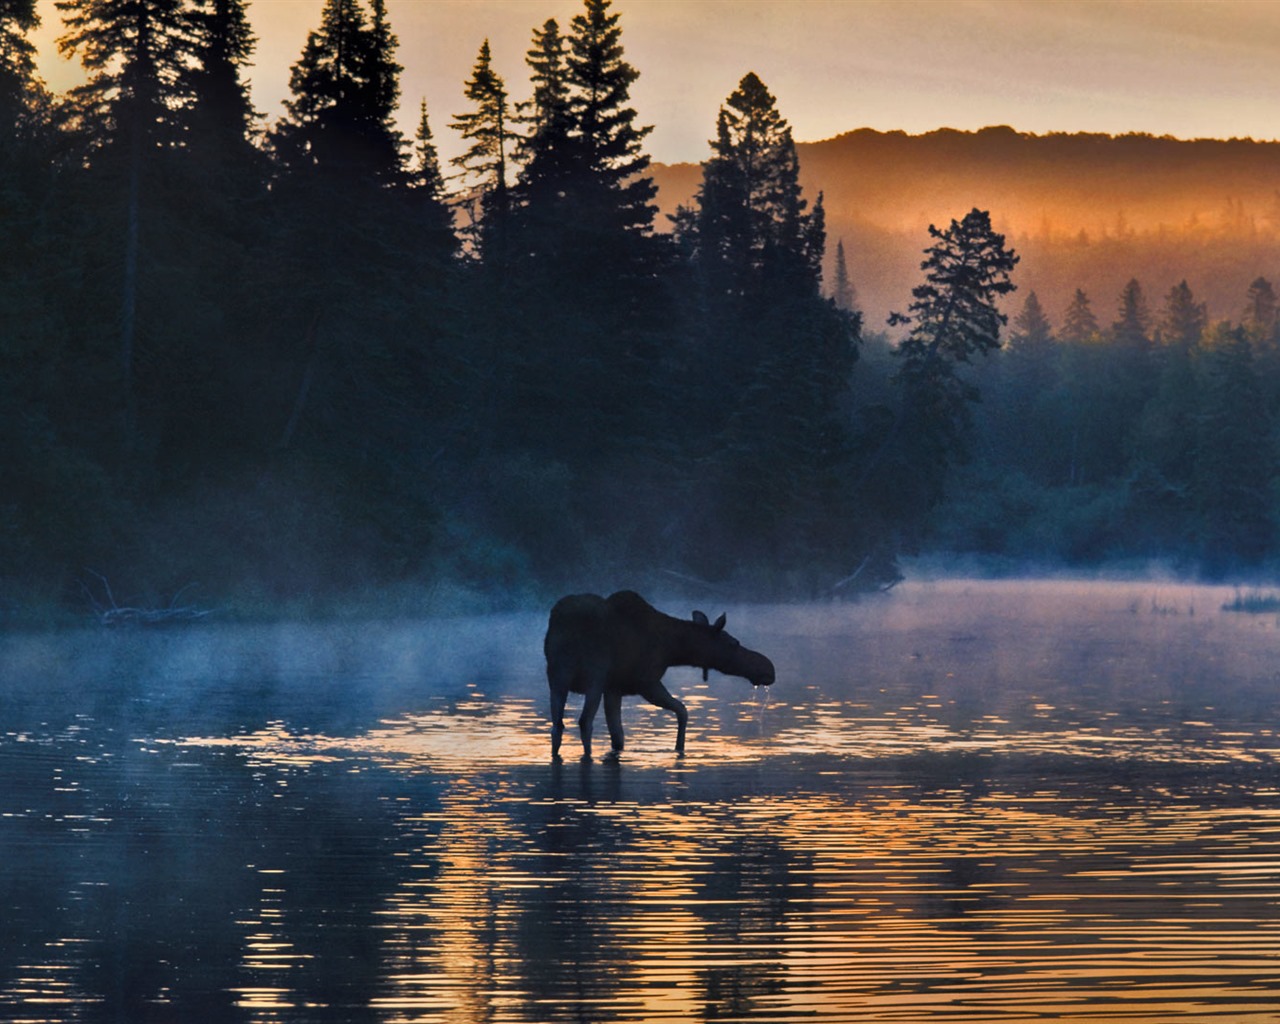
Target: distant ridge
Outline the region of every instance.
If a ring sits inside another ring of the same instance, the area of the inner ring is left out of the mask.
[[[944,129],[918,135],[861,128],[821,142],[798,144],[806,196],[824,193],[831,252],[837,239],[844,239],[851,272],[872,328],[879,327],[890,309],[903,309],[909,301],[930,223],[944,225],[975,206],[990,210],[996,225],[1023,255],[1013,307],[1018,309],[1027,289],[1035,289],[1055,321],[1077,286],[1088,291],[1100,322],[1110,322],[1123,283],[1137,276],[1155,313],[1171,287],[1185,278],[1215,317],[1237,317],[1250,281],[1261,274],[1280,286],[1280,141],[1180,139],[1139,134],[1030,134],[999,125],[972,132]],[[663,213],[692,200],[702,175],[699,164],[654,165]]]

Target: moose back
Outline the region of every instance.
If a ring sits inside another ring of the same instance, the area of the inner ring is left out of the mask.
[[[593,722],[602,700],[614,753],[622,751],[624,743],[620,703],[624,696],[639,696],[657,706],[674,712],[678,722],[676,752],[684,752],[687,717],[686,706],[666,689],[661,678],[671,666],[691,666],[722,673],[747,679],[754,685],[771,685],[775,678],[774,666],[766,656],[746,648],[725,630],[726,616],[722,614],[713,624],[703,612],[694,611],[689,621],[663,614],[633,591],[622,591],[605,598],[592,594],[570,595],[559,600],[552,609],[544,645],[551,704],[553,756],[558,757],[564,729],[564,712],[569,692],[585,695],[579,722],[585,760],[590,758]]]

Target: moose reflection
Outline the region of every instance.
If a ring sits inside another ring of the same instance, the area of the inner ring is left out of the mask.
[[[745,678],[754,685],[771,685],[775,678],[774,666],[766,656],[746,648],[724,630],[726,616],[722,614],[713,624],[703,612],[694,611],[689,622],[661,613],[633,591],[622,591],[605,598],[592,594],[569,595],[556,603],[551,612],[544,644],[551,701],[553,756],[558,757],[564,728],[564,712],[569,692],[585,695],[579,722],[585,760],[590,758],[593,723],[602,698],[613,751],[620,752],[625,744],[620,712],[622,696],[635,695],[676,714],[678,724],[676,752],[684,752],[687,717],[686,706],[666,689],[661,678],[670,666],[691,666],[722,673]]]

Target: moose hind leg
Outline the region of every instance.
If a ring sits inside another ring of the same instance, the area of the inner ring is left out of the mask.
[[[660,681],[644,691],[641,696],[653,705],[672,711],[676,714],[678,726],[677,733],[676,752],[680,754],[684,753],[686,729],[688,716],[685,705],[668,691]]]

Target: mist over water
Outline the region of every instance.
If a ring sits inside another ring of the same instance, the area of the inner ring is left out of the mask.
[[[1280,617],[1223,611],[1236,592],[1174,583],[914,582],[858,604],[729,607],[729,629],[775,661],[779,681],[769,690],[694,670],[671,670],[667,683],[690,706],[688,756],[675,758],[673,717],[634,700],[623,704],[628,746],[619,762],[576,763],[576,728],[565,734],[565,763],[550,764],[540,614],[330,626],[204,626],[178,631],[7,636],[0,641],[0,1018],[27,1021],[615,1021],[698,1020],[1079,1021],[1272,1021],[1280,1010]]]

